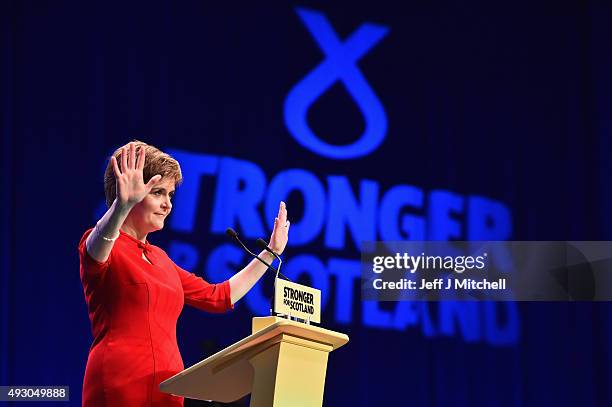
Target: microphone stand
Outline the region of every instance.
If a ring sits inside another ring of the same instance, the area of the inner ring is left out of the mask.
[[[279,262],[279,266],[278,266],[276,275],[274,280],[274,284],[273,303],[271,307],[271,315],[274,315],[274,307],[273,305],[275,301],[276,295],[276,290],[277,280],[280,273],[281,277],[283,275],[279,272],[282,266],[282,260],[280,256],[275,252],[271,249],[270,249],[268,244],[263,238],[258,238],[256,242],[260,247],[262,249],[272,254]],[[283,276],[285,280],[292,281],[288,278]]]
[[[276,281],[279,276],[284,279],[290,281],[290,279],[283,275],[280,271],[280,267],[282,264],[282,259],[275,252],[270,249],[265,241],[261,238],[257,241],[260,246],[263,242],[264,247],[265,245],[265,250],[273,254],[279,261],[279,266],[277,269],[270,264],[248,249],[240,239],[239,240],[238,234],[235,230],[231,228],[226,228],[226,235],[227,235],[238,243],[242,248],[245,251],[250,255],[258,260],[276,273],[274,283],[274,292],[270,302],[271,303],[270,310],[270,314],[274,316],[274,303],[276,292]]]

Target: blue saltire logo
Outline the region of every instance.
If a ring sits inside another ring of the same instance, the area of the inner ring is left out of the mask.
[[[386,26],[364,23],[343,42],[338,38],[325,14],[304,9],[298,8],[297,13],[325,55],[325,59],[305,77],[295,85],[286,98],[284,106],[284,114],[286,125],[291,135],[304,147],[320,155],[335,159],[349,159],[364,156],[375,150],[385,138],[387,127],[387,119],[383,106],[357,65],[358,60],[377,44],[390,31]],[[311,105],[338,80],[340,80],[363,114],[365,121],[365,129],[357,141],[347,145],[334,145],[324,141],[316,135],[307,123],[307,112]]]

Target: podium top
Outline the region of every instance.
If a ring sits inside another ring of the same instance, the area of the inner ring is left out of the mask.
[[[264,347],[283,334],[303,340],[315,347],[332,351],[346,344],[349,340],[348,335],[326,329],[280,318],[255,318],[259,320],[267,319],[271,325],[257,324],[264,327],[252,334],[188,368],[161,383],[159,388],[163,392],[170,393],[180,396],[203,400],[213,400],[223,402],[232,402],[250,393],[253,380],[253,369],[248,360]]]

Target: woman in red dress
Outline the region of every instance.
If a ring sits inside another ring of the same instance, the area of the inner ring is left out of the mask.
[[[94,337],[88,358],[83,387],[83,406],[183,406],[183,398],[159,392],[159,383],[184,369],[176,338],[177,319],[185,303],[209,312],[224,312],[233,308],[233,304],[246,294],[266,271],[266,266],[254,260],[227,281],[219,284],[211,284],[177,266],[162,249],[150,244],[146,238],[149,233],[163,228],[165,219],[172,209],[171,199],[182,177],[178,161],[154,147],[141,142],[134,142],[118,149],[111,158],[105,174],[105,191],[108,210],[93,229],[86,230],[79,244],[80,272]],[[282,253],[287,243],[289,225],[285,204],[281,202],[269,246],[278,253]],[[264,251],[259,255],[272,262],[272,255]]]

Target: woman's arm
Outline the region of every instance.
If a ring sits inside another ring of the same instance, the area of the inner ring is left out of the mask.
[[[121,170],[115,157],[111,157],[116,183],[116,199],[108,210],[98,222],[86,241],[87,253],[95,260],[101,263],[106,262],[114,245],[114,241],[119,235],[119,231],[132,208],[144,199],[151,190],[161,179],[162,175],[156,175],[150,179],[148,183],[144,185],[143,176],[143,170],[145,162],[145,151],[142,147],[136,159],[135,143],[131,143],[121,151]]]
[[[229,279],[231,300],[233,305],[248,292],[263,275],[266,271],[267,267],[256,259],[253,259],[248,265]],[[287,212],[285,203],[281,201],[278,214],[275,220],[269,247],[275,252],[280,255],[283,251],[288,241],[288,232],[290,223],[287,219]],[[274,256],[266,251],[262,251],[258,256],[270,263],[274,260]]]
[[[118,237],[120,229],[128,215],[131,209],[118,203],[116,198],[112,205],[98,222],[95,227],[89,235],[86,241],[87,252],[93,259],[101,263],[106,262],[114,245],[114,241]]]
[[[192,306],[205,311],[214,313],[225,312],[233,308],[232,306],[229,283],[228,280],[218,284],[211,284],[202,279],[202,278],[191,273],[174,264],[174,266],[178,273],[183,288],[185,304]]]
[[[257,259],[253,259],[250,263],[239,272],[234,275],[229,279],[231,300],[232,306],[247,293],[263,275],[267,271],[267,267]],[[262,251],[258,256],[270,264],[273,262],[274,258],[268,251]]]

